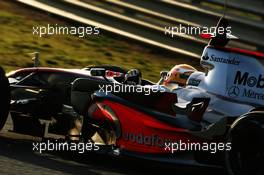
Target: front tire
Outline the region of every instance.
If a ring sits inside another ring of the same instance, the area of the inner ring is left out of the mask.
[[[5,77],[5,72],[0,66],[0,131],[2,130],[5,124],[8,117],[10,106],[10,88],[8,80],[6,76]]]
[[[242,116],[233,123],[235,124],[232,125],[228,135],[228,142],[232,142],[232,149],[233,150],[226,152],[226,163],[227,169],[230,175],[264,175],[264,111],[252,111]]]

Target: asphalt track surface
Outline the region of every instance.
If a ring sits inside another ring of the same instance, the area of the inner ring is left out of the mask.
[[[36,151],[32,151],[33,147],[32,143],[35,138],[19,134],[11,133],[6,130],[12,126],[10,118],[4,130],[0,132],[0,175],[49,175],[132,175],[136,174],[153,175],[168,175],[172,174],[179,175],[226,175],[223,169],[219,169],[207,168],[184,166],[172,164],[169,165],[150,161],[130,158],[120,158],[89,152],[84,154],[80,154],[71,152],[48,152],[40,154]]]

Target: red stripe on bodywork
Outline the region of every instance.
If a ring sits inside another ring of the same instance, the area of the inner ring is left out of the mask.
[[[252,56],[258,58],[264,59],[264,53],[254,51],[246,50],[238,48],[230,48],[215,46],[206,46],[209,48],[214,48],[220,50],[226,51],[228,52],[232,52],[245,55],[250,56]]]

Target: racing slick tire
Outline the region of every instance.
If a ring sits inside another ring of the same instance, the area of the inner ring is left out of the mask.
[[[231,150],[226,152],[225,159],[226,166],[227,170],[230,175],[263,175],[264,173],[264,131],[264,111],[252,111],[245,114],[236,120],[232,125],[229,131],[227,139],[228,142],[231,142],[232,146]]]
[[[0,66],[0,131],[2,130],[5,124],[9,113],[10,103],[10,88],[8,80],[6,76],[5,77],[5,72]]]

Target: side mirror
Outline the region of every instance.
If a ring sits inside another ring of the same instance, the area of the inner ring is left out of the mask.
[[[100,76],[105,77],[106,70],[103,68],[91,68],[90,71],[91,76]]]
[[[161,71],[160,74],[160,79],[157,84],[161,85],[164,81],[166,78],[168,74],[168,71]]]
[[[165,79],[167,77],[168,71],[161,71],[160,73],[160,77],[161,79]]]

